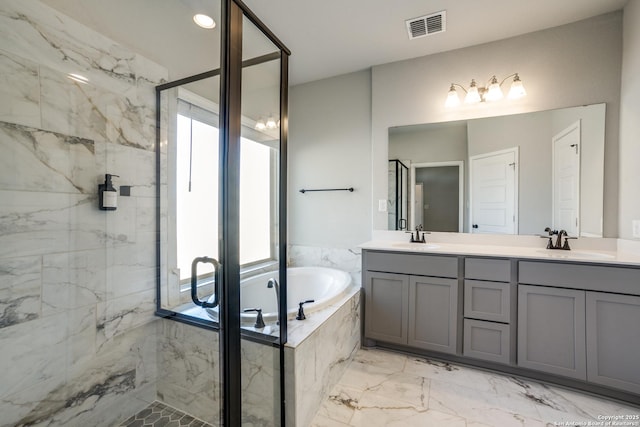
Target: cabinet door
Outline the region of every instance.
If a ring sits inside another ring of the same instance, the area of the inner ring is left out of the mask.
[[[372,272],[366,271],[365,276],[365,337],[391,343],[407,344],[407,312],[408,298],[409,276],[397,274]]]
[[[409,333],[408,342],[409,346],[436,351],[456,354],[456,345],[458,309],[458,281],[453,279],[411,276],[409,287]]]
[[[586,376],[585,312],[585,292],[576,290],[534,286],[518,285],[518,365],[527,368],[559,375],[585,380]]]
[[[640,350],[640,297],[605,293],[587,292],[586,297],[587,362],[587,377],[588,381],[640,394],[640,369],[638,365]]]

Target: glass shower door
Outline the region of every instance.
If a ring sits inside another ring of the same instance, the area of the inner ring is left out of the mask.
[[[286,247],[284,188],[286,125],[286,71],[288,50],[264,36],[258,21],[244,5],[226,0],[222,4],[221,64],[226,64],[158,87],[158,208],[159,263],[158,314],[177,322],[162,320],[157,369],[164,374],[158,380],[158,399],[215,425],[281,425],[284,421],[283,345],[286,339],[286,280],[284,276]],[[268,110],[275,119],[260,129],[256,114],[258,110]],[[249,286],[256,283],[258,292],[248,292]]]
[[[282,207],[286,204],[283,191],[286,150],[282,133],[286,130],[282,118],[282,80],[286,79],[280,48],[245,14],[242,21],[243,32],[242,49],[242,118],[240,148],[240,260],[242,268],[242,284],[240,290],[242,340],[241,340],[242,366],[242,422],[248,425],[279,426],[284,419],[282,409],[284,397],[282,359],[286,337],[286,300],[285,225]]]
[[[224,14],[221,0],[191,1],[170,3],[184,13],[173,12],[173,20],[190,23],[188,30],[175,38],[188,44],[168,43],[158,48],[172,51],[173,57],[181,59],[181,69],[174,68],[168,82],[156,87],[157,123],[156,157],[157,165],[157,217],[158,297],[156,313],[164,318],[157,321],[157,400],[186,415],[215,426],[222,425],[224,394],[221,377],[222,355],[218,320],[220,276],[224,267],[220,245],[222,221],[220,202],[222,191],[221,173],[225,166],[222,162],[221,123],[221,51]],[[200,28],[193,24],[194,13],[205,13],[215,20],[216,26],[210,29]]]
[[[219,75],[192,77],[158,87],[159,113],[158,176],[160,184],[158,217],[159,223],[159,289],[158,314],[167,318],[160,321],[158,329],[158,373],[157,390],[158,400],[184,413],[213,425],[220,425],[223,397],[220,372],[221,358],[218,319],[222,262],[219,245],[221,221],[219,202],[221,187],[219,176],[221,172],[218,93],[219,95]]]

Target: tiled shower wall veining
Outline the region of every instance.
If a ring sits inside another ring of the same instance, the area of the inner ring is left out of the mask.
[[[4,0],[0,4],[0,331],[2,378],[0,382],[0,425],[111,425],[141,409],[156,398],[156,327],[153,313],[155,306],[155,85],[167,79],[166,70],[36,1]],[[103,181],[105,173],[120,175],[116,184],[132,186],[131,197],[120,197],[118,210],[107,212],[97,209],[97,185]],[[89,79],[87,85],[68,78],[68,73],[77,73]]]

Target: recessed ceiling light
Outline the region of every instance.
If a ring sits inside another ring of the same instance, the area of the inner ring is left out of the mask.
[[[216,24],[214,20],[209,16],[204,14],[197,14],[193,16],[193,18],[194,22],[199,26],[206,29],[211,29],[215,28]]]

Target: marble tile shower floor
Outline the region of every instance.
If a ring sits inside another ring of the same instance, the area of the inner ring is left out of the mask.
[[[602,417],[618,415],[640,415],[640,408],[537,382],[422,358],[375,349],[360,349],[337,385],[323,403],[312,423],[312,427],[370,427],[377,426],[394,427],[428,426],[445,427],[453,426],[472,427],[549,426],[574,426],[607,425]],[[640,419],[626,424],[617,425],[640,426]]]
[[[204,422],[174,408],[160,402],[155,401],[146,408],[131,417],[118,426],[121,427],[208,427],[213,427],[211,424]]]

